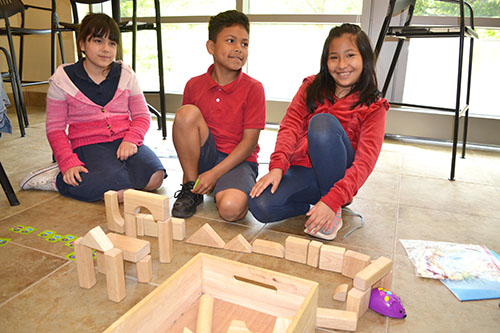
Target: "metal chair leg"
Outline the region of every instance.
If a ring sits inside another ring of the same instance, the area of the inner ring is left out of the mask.
[[[14,191],[12,187],[4,169],[0,161],[0,182],[3,189],[6,195],[11,206],[16,206],[20,204]]]

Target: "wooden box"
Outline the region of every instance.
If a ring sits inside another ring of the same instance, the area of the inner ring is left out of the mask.
[[[185,326],[195,333],[199,299],[202,294],[206,293],[214,297],[212,332],[227,332],[232,320],[241,320],[246,322],[248,328],[252,331],[256,329],[260,332],[273,332],[277,318],[291,322],[283,332],[314,332],[316,318],[318,295],[318,283],[277,272],[205,254],[199,253],[109,327],[105,332],[183,332]]]

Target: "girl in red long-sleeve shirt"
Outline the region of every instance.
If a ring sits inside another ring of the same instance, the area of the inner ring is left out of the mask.
[[[390,106],[385,99],[380,98],[375,72],[375,60],[368,36],[356,25],[344,24],[331,30],[325,42],[322,54],[320,72],[314,76],[306,78],[291,103],[280,125],[275,150],[271,156],[269,172],[258,181],[250,193],[250,210],[259,221],[268,223],[299,215],[306,214],[305,232],[316,237],[333,240],[342,226],[342,206],[350,202],[372,171],[379,155],[384,137],[386,112]]]

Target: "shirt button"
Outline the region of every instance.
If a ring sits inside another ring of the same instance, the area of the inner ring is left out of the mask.
[[[220,98],[216,98],[216,102],[220,102]]]
[[[104,112],[105,112],[105,108],[102,108],[101,111]]]
[[[112,127],[109,125],[107,125],[107,129],[110,129]]]

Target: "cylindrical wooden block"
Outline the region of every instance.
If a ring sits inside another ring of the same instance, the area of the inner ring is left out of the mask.
[[[136,267],[137,271],[137,276],[138,282],[140,282],[147,283],[151,281],[152,277],[152,264],[151,255],[148,255],[136,263]]]
[[[75,254],[78,277],[80,287],[87,289],[92,288],[96,283],[96,279],[94,266],[93,259],[92,249],[81,244],[82,238],[78,238],[78,239],[74,241],[74,250]]]
[[[212,296],[208,294],[203,294],[200,298],[200,302],[199,306],[197,322],[196,333],[211,333],[212,327],[213,305],[214,301]]]
[[[125,285],[125,279],[123,257],[122,251],[116,248],[112,249],[104,253],[105,260],[106,278],[108,297],[111,300],[115,302],[120,302],[126,296]]]
[[[170,263],[173,257],[173,234],[172,223],[170,218],[166,219],[168,220],[162,221],[158,221],[158,232],[159,254],[159,259],[161,263]]]

